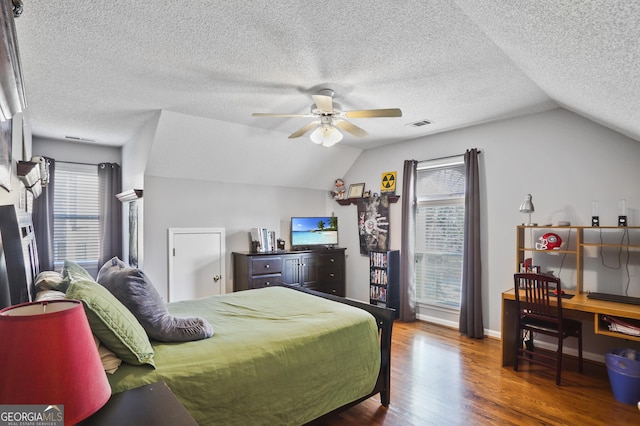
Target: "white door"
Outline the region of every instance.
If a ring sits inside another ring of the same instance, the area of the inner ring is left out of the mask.
[[[168,301],[173,302],[226,293],[226,289],[224,269],[225,263],[225,232],[223,228],[169,228],[169,263]]]

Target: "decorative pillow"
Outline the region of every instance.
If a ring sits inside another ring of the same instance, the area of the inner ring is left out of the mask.
[[[117,354],[124,362],[134,365],[148,364],[155,367],[153,358],[154,352],[146,333],[140,324],[129,310],[121,303],[106,289],[95,282],[83,268],[71,261],[65,261],[62,275],[69,283],[66,295],[66,299],[74,299],[82,301],[92,331],[104,345]]]
[[[97,282],[107,289],[133,313],[151,339],[166,342],[178,342],[199,340],[211,337],[214,331],[211,325],[204,319],[196,317],[184,318],[176,317],[170,314],[156,289],[147,276],[140,269],[127,267],[119,258],[115,257],[102,266],[98,274]]]
[[[59,272],[53,271],[41,271],[37,276],[34,283],[35,287],[36,293],[46,290],[55,290],[65,292],[68,286],[68,282],[64,281],[63,276]]]

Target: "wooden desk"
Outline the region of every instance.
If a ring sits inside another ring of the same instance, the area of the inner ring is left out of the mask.
[[[609,331],[606,324],[602,321],[602,315],[609,315],[629,319],[640,320],[640,305],[629,304],[589,299],[586,293],[576,294],[573,298],[562,298],[563,314],[568,317],[573,317],[578,319],[590,317],[594,322],[594,333],[631,340],[640,341],[639,337]],[[502,366],[512,365],[515,351],[515,339],[517,314],[514,288],[502,293],[502,315],[501,336]]]

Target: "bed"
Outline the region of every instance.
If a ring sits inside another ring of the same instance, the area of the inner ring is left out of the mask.
[[[150,340],[155,368],[150,364],[136,365],[122,363],[114,374],[107,374],[114,393],[164,380],[199,424],[258,424],[301,425],[379,394],[382,406],[390,403],[390,349],[394,311],[339,297],[303,289],[280,286],[234,293],[165,305],[169,312],[177,317],[197,315],[207,320],[215,330],[212,337],[191,342],[162,342]],[[0,291],[9,284],[0,264]],[[36,244],[32,237],[27,244]],[[7,270],[13,266],[7,261]]]
[[[186,343],[154,343],[156,369],[141,366],[123,365],[109,377],[113,393],[163,380],[178,396],[199,424],[303,424],[372,392],[376,384],[380,362],[376,324],[372,316],[362,310],[283,287],[266,288],[170,304],[168,309],[177,316],[200,314],[214,326],[216,332],[212,338]]]

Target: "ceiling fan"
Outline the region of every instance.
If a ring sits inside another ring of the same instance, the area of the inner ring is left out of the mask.
[[[333,101],[334,92],[330,89],[321,89],[318,93],[312,96],[314,103],[309,114],[252,113],[252,116],[259,117],[298,117],[317,118],[290,135],[289,138],[297,138],[302,136],[310,130],[315,129],[310,136],[311,140],[317,144],[321,144],[326,147],[332,146],[342,140],[343,134],[338,130],[340,129],[357,137],[363,137],[369,135],[366,131],[350,122],[344,118],[368,118],[391,117],[402,117],[402,111],[397,108],[342,111],[339,104]]]

